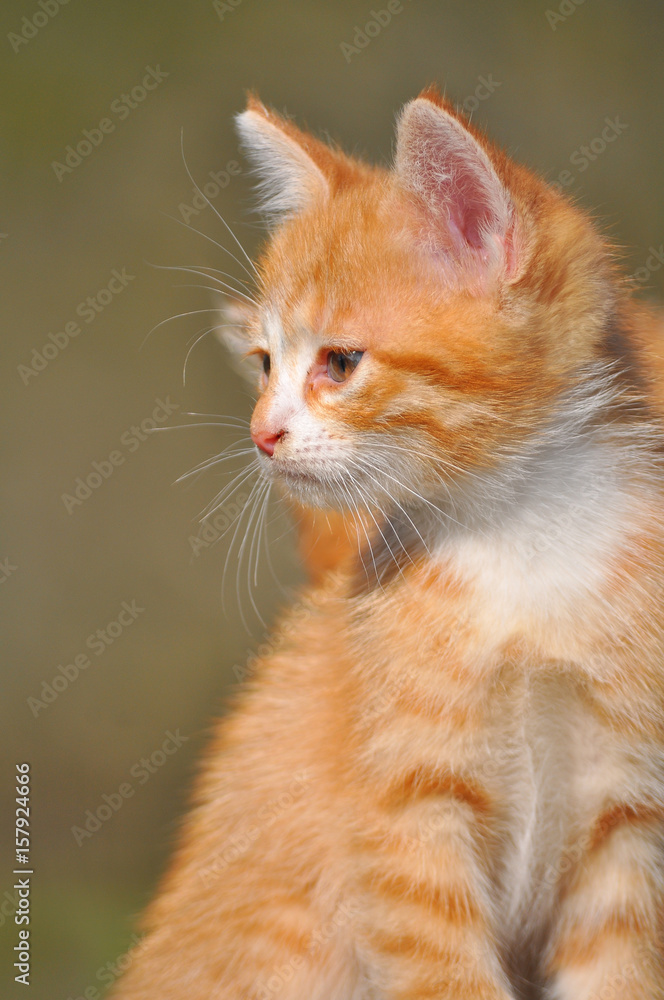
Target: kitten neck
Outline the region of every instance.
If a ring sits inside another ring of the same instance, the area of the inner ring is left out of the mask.
[[[361,556],[359,576],[383,585],[415,561],[432,558],[475,539],[484,546],[506,547],[522,559],[526,568],[543,553],[560,546],[566,534],[570,543],[590,552],[599,524],[617,519],[638,494],[655,490],[662,459],[652,446],[661,436],[638,399],[622,390],[615,374],[602,364],[578,373],[573,388],[560,399],[554,413],[511,454],[503,456],[494,468],[471,473],[409,505],[400,505],[378,524]]]

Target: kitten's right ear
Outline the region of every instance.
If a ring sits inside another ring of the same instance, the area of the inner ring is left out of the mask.
[[[235,118],[242,145],[259,179],[260,210],[272,221],[297,213],[317,200],[326,199],[341,179],[344,170],[348,170],[347,158],[313,136],[298,129],[292,122],[264,106],[255,95],[249,95],[247,109]]]

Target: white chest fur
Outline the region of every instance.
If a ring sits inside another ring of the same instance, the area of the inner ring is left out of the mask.
[[[466,528],[449,532],[437,547],[437,557],[473,588],[482,620],[497,641],[508,641],[521,632],[554,628],[557,634],[583,603],[601,593],[625,544],[643,517],[639,494],[628,469],[616,447],[582,440],[541,452],[539,463],[504,496],[490,516]]]

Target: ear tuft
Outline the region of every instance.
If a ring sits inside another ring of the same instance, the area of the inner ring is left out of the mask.
[[[440,91],[436,83],[432,83],[423,89],[418,96],[416,100],[427,100],[436,106],[454,115],[456,110],[452,104]]]
[[[397,126],[396,170],[402,185],[418,196],[426,210],[429,245],[454,257],[457,263],[484,271],[493,270],[499,265],[508,273],[512,270],[512,231],[515,213],[510,196],[498,175],[486,150],[467,126],[435,88],[429,88],[404,108]]]
[[[309,134],[300,130],[291,121],[265,106],[255,94],[249,94],[246,109],[235,118],[242,145],[259,179],[260,210],[271,220],[278,220],[301,211],[317,200],[326,199],[348,171],[348,161],[342,154]]]

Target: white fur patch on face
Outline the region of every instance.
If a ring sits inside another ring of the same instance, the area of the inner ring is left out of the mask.
[[[292,494],[305,503],[328,506],[333,500],[337,506],[344,495],[343,481],[354,449],[350,436],[337,427],[332,427],[313,413],[307,402],[305,389],[308,376],[323,343],[310,331],[303,327],[287,339],[279,315],[273,311],[266,314],[263,327],[271,360],[268,402],[265,415],[271,427],[284,433],[272,458],[264,458],[264,469],[282,480]]]

